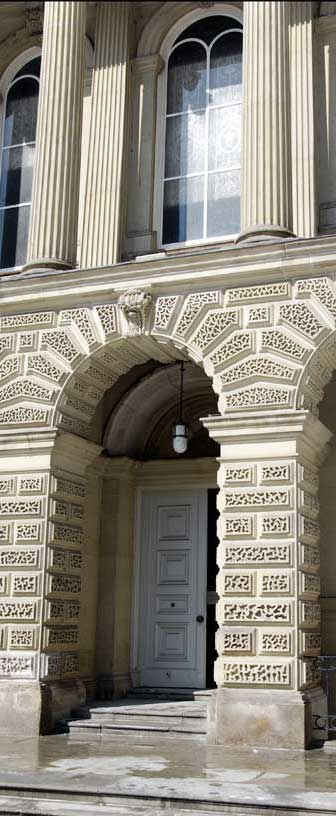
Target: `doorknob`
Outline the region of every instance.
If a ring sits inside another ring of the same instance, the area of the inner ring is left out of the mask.
[[[204,622],[204,616],[200,614],[198,616],[197,614],[196,620],[197,622],[202,623]]]

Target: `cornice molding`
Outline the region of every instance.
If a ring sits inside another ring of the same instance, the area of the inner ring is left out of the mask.
[[[281,242],[277,241],[238,247],[216,248],[179,252],[170,256],[163,253],[107,267],[69,270],[58,270],[7,275],[0,278],[1,293],[0,314],[11,310],[22,312],[32,308],[52,308],[75,303],[82,304],[117,300],[121,292],[133,287],[150,288],[152,295],[189,292],[214,286],[229,287],[244,285],[273,283],[283,280],[291,281],[328,274],[334,280],[336,265],[336,236],[325,236],[309,239],[293,239]]]

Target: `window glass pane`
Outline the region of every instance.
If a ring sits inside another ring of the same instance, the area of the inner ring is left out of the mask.
[[[233,18],[226,15],[215,15],[210,17],[202,18],[194,23],[182,32],[175,42],[178,42],[191,37],[200,39],[209,46],[216,36],[225,31],[232,28],[242,28],[242,24]]]
[[[31,198],[33,176],[35,147],[32,145],[7,149],[3,151],[3,155],[0,190],[0,206],[17,204],[23,202],[30,202]]]
[[[10,90],[7,99],[4,135],[4,146],[34,141],[36,128],[39,85],[36,79],[27,78],[20,80],[13,85]]]
[[[221,37],[214,44],[211,50],[210,61],[210,104],[229,104],[234,101],[240,101],[242,97],[242,34],[235,32]]]
[[[223,169],[227,169],[240,166],[241,148],[241,131],[242,125],[240,105],[235,105],[231,107],[218,108],[209,110],[209,170]]]
[[[37,57],[24,65],[22,69],[19,70],[15,76],[15,80],[21,76],[32,75],[38,77],[40,76],[41,61],[41,57]]]
[[[214,174],[209,175],[208,182],[208,200],[207,223],[207,237],[218,237],[226,235],[234,235],[238,233],[240,229],[240,170],[230,172]]]
[[[166,148],[165,177],[170,177],[190,174],[191,173],[199,173],[204,171],[205,151],[205,112],[198,112],[169,117],[166,119]]]
[[[4,210],[0,210],[0,264],[1,268],[20,266],[25,263],[27,254],[28,233],[29,227],[30,205],[20,207],[16,207]]]
[[[197,240],[202,239],[203,235],[203,221],[204,181],[203,177],[192,178],[165,182],[164,196],[163,239],[163,244],[177,243],[182,241]]]
[[[167,113],[169,114],[199,108],[204,108],[206,103],[206,55],[204,47],[200,44],[196,42],[190,42],[176,48],[170,56],[168,70],[167,105]]]

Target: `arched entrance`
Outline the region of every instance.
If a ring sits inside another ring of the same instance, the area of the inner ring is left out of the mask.
[[[183,417],[189,429],[188,448],[182,456],[173,452],[172,429],[179,416],[180,368],[179,363],[162,364],[151,360],[129,370],[107,392],[97,414],[103,440],[102,516],[98,578],[96,666],[97,694],[106,697],[125,691],[132,685],[171,688],[201,688],[214,685],[213,676],[215,653],[216,503],[216,458],[220,449],[209,437],[199,418],[216,412],[216,397],[204,372],[193,363],[185,363],[183,398]]]

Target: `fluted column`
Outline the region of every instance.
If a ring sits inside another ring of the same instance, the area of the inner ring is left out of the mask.
[[[37,132],[37,148],[28,252],[27,268],[73,268],[76,263],[76,255],[82,119],[86,2],[45,2],[42,56],[41,81]]]
[[[314,11],[312,2],[291,2],[291,11],[290,63],[291,69],[291,124],[292,146],[292,181],[293,203],[293,231],[300,237],[310,238],[317,234],[316,218],[316,194],[314,144],[314,91],[313,68],[314,64],[313,43],[313,33]]]
[[[126,132],[126,92],[129,40],[129,4],[122,2],[100,2],[97,11],[97,17],[95,47],[95,60],[93,72],[92,108],[84,218],[81,266],[92,267],[116,263],[119,258],[120,234],[124,221],[126,196],[121,197],[124,178],[124,144]]]
[[[291,174],[290,159],[290,100],[289,77],[289,44],[290,2],[267,1],[244,2],[244,73],[243,144],[242,193],[242,227],[238,241],[253,241],[292,236]]]

